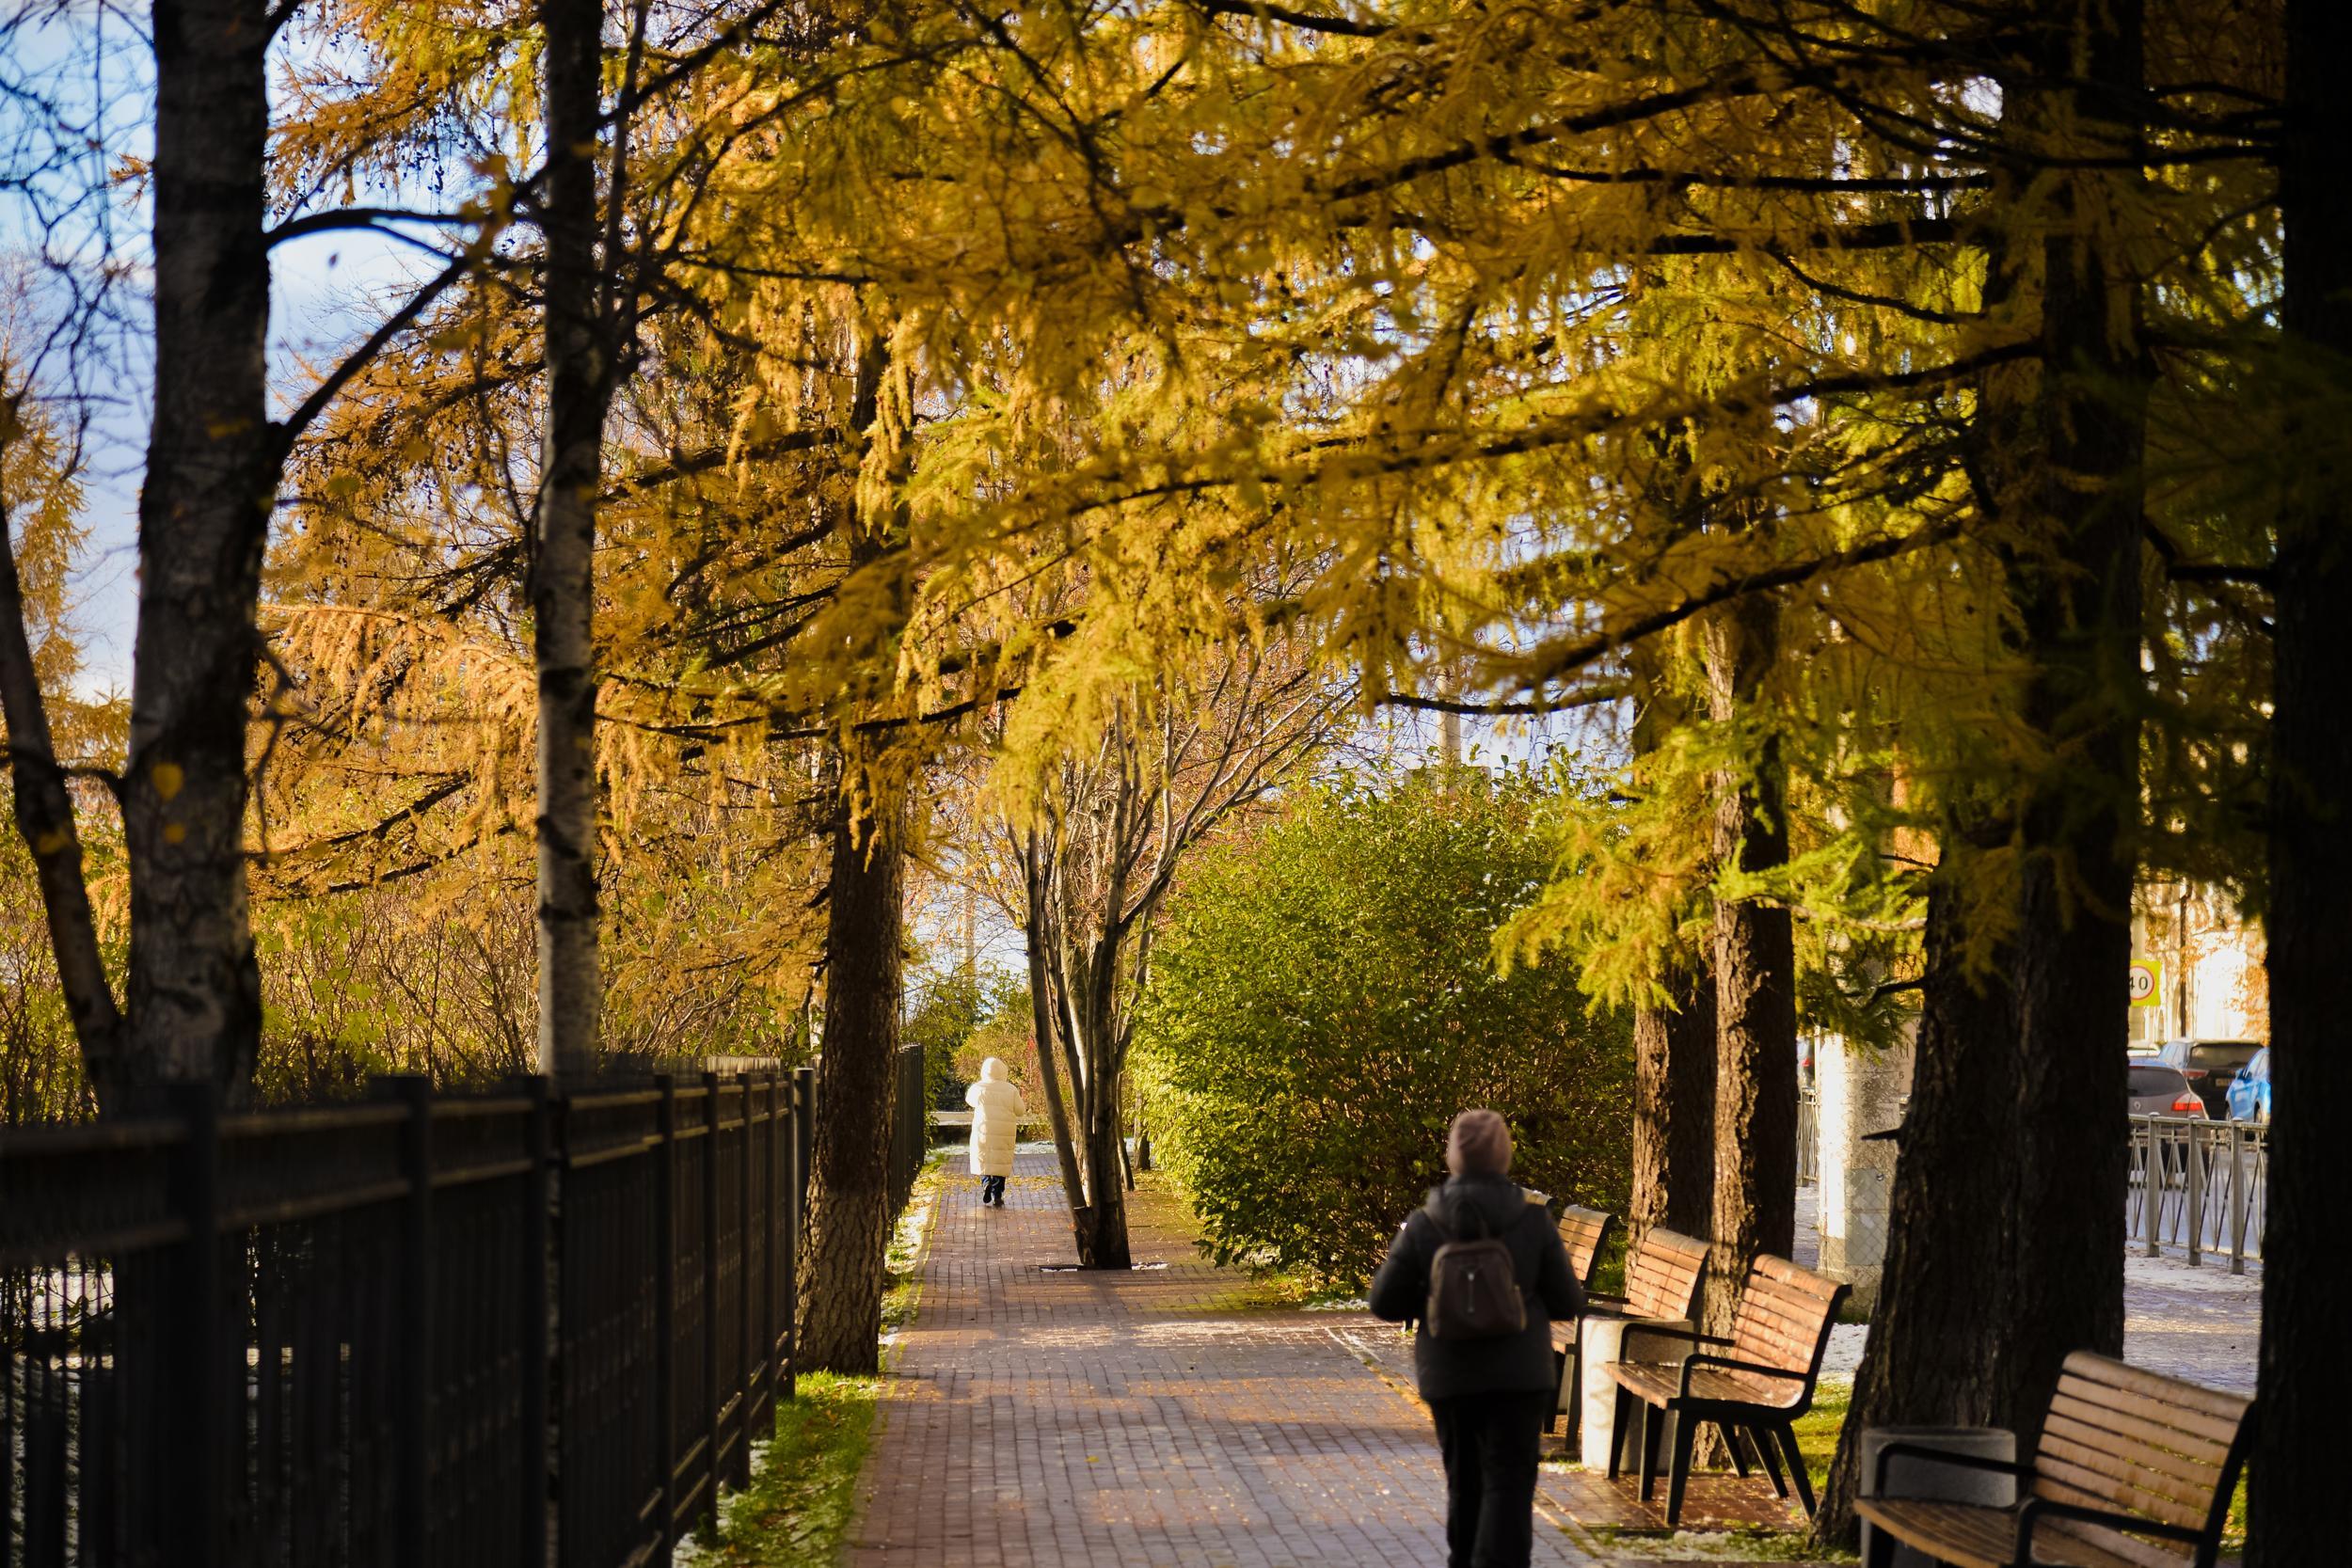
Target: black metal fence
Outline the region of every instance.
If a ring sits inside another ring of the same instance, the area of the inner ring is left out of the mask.
[[[749,1474],[750,1447],[792,1388],[794,1266],[814,1121],[815,1071],[805,1068],[556,1093],[541,1079],[482,1097],[434,1099],[421,1080],[389,1080],[380,1100],[329,1108],[224,1117],[208,1089],[191,1088],[167,1117],[0,1134],[0,1568],[529,1564],[601,1568],[667,1561],[668,1547]],[[910,1187],[923,1151],[901,1152],[894,1125],[893,1189]]]

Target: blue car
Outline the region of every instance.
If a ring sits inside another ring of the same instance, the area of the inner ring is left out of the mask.
[[[2228,1113],[2232,1120],[2266,1124],[2270,1117],[2271,1105],[2270,1051],[2266,1046],[2251,1058],[2231,1082],[2227,1090]]]

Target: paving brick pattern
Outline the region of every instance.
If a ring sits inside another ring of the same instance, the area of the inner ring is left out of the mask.
[[[1003,1211],[978,1207],[977,1181],[950,1168],[922,1259],[916,1318],[897,1344],[848,1560],[856,1568],[1299,1568],[1307,1563],[1434,1568],[1444,1563],[1442,1476],[1424,1409],[1408,1394],[1409,1353],[1395,1330],[1356,1312],[1298,1312],[1252,1306],[1246,1277],[1200,1262],[1181,1214],[1165,1203],[1144,1202],[1134,1214],[1135,1272],[1113,1275],[1076,1272],[1063,1199],[1049,1154],[1023,1153]],[[1622,1490],[1574,1473],[1547,1471],[1534,1562],[1553,1568],[1597,1563],[1591,1537],[1563,1526],[1566,1515],[1627,1528],[1661,1524]],[[1702,1483],[1692,1494],[1690,1525],[1756,1517],[1755,1494]]]
[[[1442,1476],[1425,1415],[1365,1365],[1351,1339],[1380,1330],[1362,1315],[1251,1310],[1239,1275],[1202,1264],[1173,1216],[1143,1207],[1133,1233],[1138,1269],[1116,1276],[1066,1270],[1073,1256],[1067,1214],[1050,1156],[1023,1153],[1003,1211],[979,1208],[975,1180],[951,1174],[935,1212],[914,1322],[898,1341],[866,1479],[869,1494],[848,1559],[854,1568],[1282,1568],[1314,1563],[1426,1568],[1444,1563]],[[1568,1566],[1591,1561],[1556,1528],[1541,1531],[1536,1562]]]

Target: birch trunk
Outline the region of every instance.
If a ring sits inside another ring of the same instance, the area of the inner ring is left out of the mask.
[[[602,436],[611,396],[610,362],[599,298],[596,149],[601,110],[601,0],[544,0],[548,166],[546,194],[545,333],[548,385],[548,424],[530,580],[537,681],[537,845],[540,1071],[572,1079],[592,1071],[598,1056],[600,989],[596,875],[596,685],[593,644],[595,549]]]
[[[269,418],[263,356],[270,303],[264,173],[270,17],[262,0],[158,0],[151,10],[156,82],[153,250],[155,304],[154,418],[139,505],[139,594],[128,762],[121,794],[130,877],[131,942],[125,1001],[127,1048],[119,1061],[90,1064],[108,1109],[137,1108],[169,1080],[213,1079],[235,1103],[248,1093],[262,1011],[246,879],[246,722],[261,652],[255,626],[262,562],[282,450]]]

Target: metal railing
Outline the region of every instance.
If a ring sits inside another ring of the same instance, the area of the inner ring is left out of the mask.
[[[749,1472],[750,1448],[793,1386],[794,1275],[814,1124],[814,1069],[558,1091],[536,1078],[482,1097],[435,1098],[421,1080],[388,1080],[378,1100],[329,1108],[224,1116],[210,1087],[190,1086],[168,1116],[0,1134],[0,1568],[64,1565],[547,1564],[597,1568],[655,1564]],[[919,1051],[913,1052],[915,1112],[893,1123],[891,1183],[902,1195],[922,1161]]]
[[[2190,1263],[2200,1263],[2206,1253],[2229,1257],[2232,1273],[2243,1273],[2246,1259],[2262,1258],[2267,1192],[2267,1125],[2155,1116],[2132,1116],[2131,1164],[2126,1206],[2127,1233],[2133,1244],[2151,1257],[2167,1247],[2185,1251]]]

